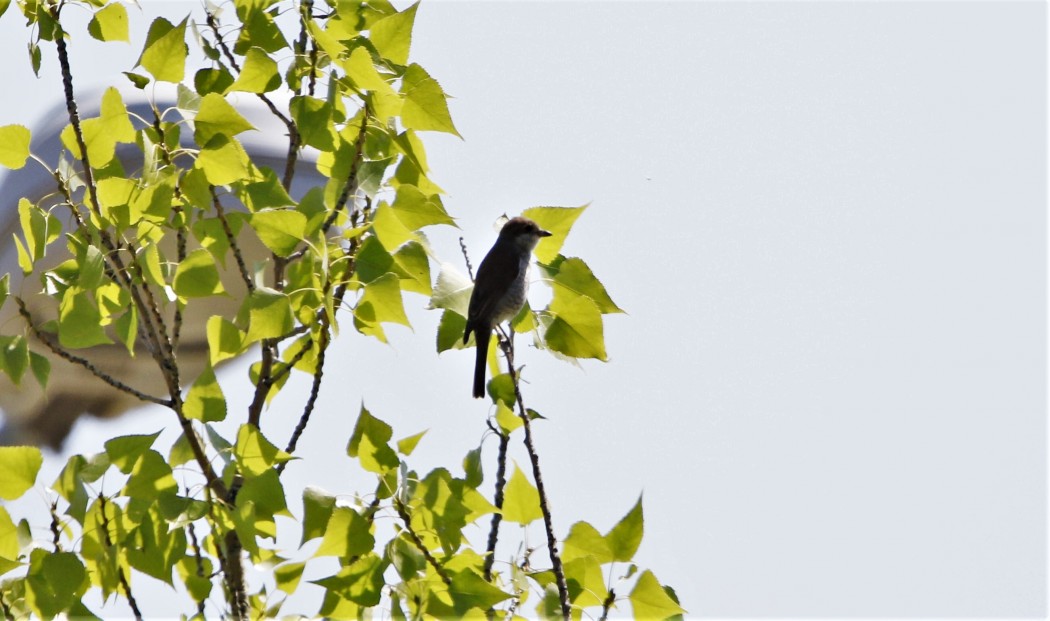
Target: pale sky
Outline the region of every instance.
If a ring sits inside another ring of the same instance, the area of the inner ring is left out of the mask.
[[[676,589],[691,617],[1044,617],[1047,591],[1047,7],[1035,2],[752,2],[424,3],[418,13],[412,54],[454,97],[450,111],[465,140],[428,134],[429,162],[462,231],[436,231],[430,239],[443,258],[460,265],[457,236],[463,234],[476,265],[493,240],[495,218],[537,205],[589,205],[562,252],[584,258],[627,314],[606,317],[607,363],[585,363],[580,371],[531,348],[522,352],[527,404],[549,418],[535,425],[558,536],[582,519],[605,531],[644,493],[646,534],[636,560]],[[389,347],[345,331],[335,346],[318,410],[299,448],[312,461],[287,468],[288,488],[310,484],[345,494],[372,485],[344,455],[360,402],[404,436],[430,428],[411,463],[418,470],[456,463],[482,439],[487,405],[468,396],[473,352],[433,353],[437,316],[418,295],[405,298],[415,330],[392,329]],[[17,15],[0,19],[1,78],[17,96],[0,108],[0,123],[30,123],[59,97],[54,73],[37,82],[23,65],[26,38]],[[145,411],[111,424],[89,422],[74,429],[67,452],[96,452],[107,436],[176,427],[169,413]],[[98,84],[130,68],[139,50],[112,44],[74,68],[83,84]],[[234,363],[220,375],[233,412],[245,407],[246,364]],[[148,3],[147,12],[181,16],[197,4]],[[320,590],[302,588],[299,608],[312,613]],[[165,615],[163,588],[157,587],[146,614]],[[489,486],[495,442],[485,443]],[[288,429],[295,413],[270,410]],[[537,523],[528,540],[540,546],[544,534]],[[302,381],[289,392],[306,395]]]

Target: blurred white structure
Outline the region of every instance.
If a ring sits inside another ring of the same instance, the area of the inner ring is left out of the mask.
[[[0,444],[30,444],[59,448],[78,417],[84,414],[110,418],[144,403],[132,395],[118,391],[79,366],[55,356],[26,333],[35,350],[48,356],[51,362],[51,376],[45,391],[28,372],[17,387],[4,375],[0,375],[0,409],[3,413]],[[57,192],[56,180],[36,162],[29,161],[23,169],[6,172],[0,184],[0,274],[11,273],[11,293],[23,295],[35,319],[45,318],[43,300],[29,295],[38,285],[24,282],[12,236],[20,231],[17,204],[23,196],[34,202]],[[256,96],[241,93],[229,97],[237,109],[256,129],[237,136],[257,166],[273,168],[279,176],[283,174],[288,148],[287,129]],[[205,366],[208,349],[205,333],[206,318],[218,314],[230,317],[238,311],[234,297],[216,296],[195,300],[184,316],[177,356],[185,389]],[[116,344],[74,351],[115,378],[145,393],[166,399],[165,383],[154,361],[143,347],[131,359],[123,345]],[[63,101],[32,127],[32,152],[54,168],[63,149],[59,136],[69,121]],[[298,200],[309,188],[323,184],[328,180],[316,171],[316,150],[304,149],[299,158],[290,194]],[[249,268],[270,255],[246,226],[237,239]],[[129,88],[121,92],[128,112],[148,120],[154,117],[146,92]],[[151,89],[157,109],[165,113],[166,121],[182,117],[174,109],[177,99],[175,89]],[[11,299],[0,311],[0,325],[4,334],[13,334],[25,329],[16,305]],[[117,145],[117,156],[130,175],[141,169],[142,152],[134,145]],[[218,265],[225,289],[236,292],[244,288],[232,256],[226,266]],[[78,97],[80,117],[86,119],[98,116],[101,92]],[[50,245],[43,264],[51,268],[69,258],[63,239]],[[183,146],[193,147],[193,132],[186,126],[180,134]],[[273,96],[272,101],[286,110],[287,97]],[[223,205],[231,209],[243,209],[226,195]],[[200,246],[192,236],[188,236],[188,251]],[[174,244],[164,250],[167,257],[175,257]],[[59,210],[56,215],[66,221],[69,213]]]

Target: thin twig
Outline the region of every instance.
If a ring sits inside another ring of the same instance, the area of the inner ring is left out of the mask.
[[[101,370],[88,360],[82,357],[72,354],[57,344],[37,327],[30,312],[21,298],[17,296],[12,296],[19,308],[19,312],[35,337],[56,355],[89,371],[96,377],[118,390],[134,396],[140,400],[168,407],[172,405],[172,401],[159,398],[142,392],[124,383]]]
[[[51,517],[50,529],[52,533],[53,540],[52,542],[56,552],[61,552],[62,550],[60,539],[60,519],[57,510],[57,499],[51,502],[51,504],[49,508]]]
[[[554,532],[549,502],[542,476],[538,455],[533,440],[530,420],[520,391],[519,376],[514,365],[514,354],[513,337],[505,341],[505,352],[509,374],[512,380],[518,409],[518,416],[522,420],[524,429],[524,442],[531,462],[533,474],[540,501],[540,506],[544,521],[550,559],[558,589],[562,615],[566,621],[570,620],[571,612],[567,583]]]
[[[209,185],[209,189],[213,200],[213,206],[229,243],[243,281],[246,287],[249,292],[254,292],[255,285],[247,268],[236,238],[229,223],[216,190],[215,186]]]
[[[463,236],[459,237],[459,242],[469,276],[472,282],[474,280],[474,276],[473,269],[467,250]]]
[[[598,621],[607,621],[609,611],[612,605],[615,601],[616,595],[614,589],[610,588],[607,596],[603,602],[602,607],[602,613]]]
[[[492,570],[495,558],[495,550],[498,539],[499,528],[502,520],[502,511],[506,481],[506,471],[507,453],[510,436],[489,423],[489,427],[499,435],[499,443],[497,459],[497,468],[495,488],[494,504],[497,510],[493,514],[491,521],[483,574],[485,580],[492,582]]]
[[[411,528],[411,518],[401,500],[394,498],[394,506],[398,514],[404,525],[405,530],[408,534],[412,542],[415,546],[424,556],[427,561],[446,585],[451,587],[451,578],[446,571],[433,556],[422,541],[418,534]]]
[[[194,524],[190,522],[187,529],[190,537],[192,549],[196,564],[196,575],[204,579],[204,568],[202,555],[198,539],[195,530]],[[197,608],[199,616],[203,619],[205,614],[205,600],[201,599],[197,601]]]
[[[369,109],[366,103],[362,111],[361,127],[355,142],[355,153],[343,189],[337,200],[331,213],[327,218],[322,228],[325,234],[334,223],[339,214],[352,196],[356,195],[359,186],[357,178],[360,165],[363,160],[363,151],[366,133],[368,125]]]
[[[132,593],[130,584],[123,570],[118,561],[117,566],[117,571],[118,579],[134,615],[136,621],[142,621],[143,617],[139,608],[137,602]],[[100,493],[98,497],[101,519],[100,527],[102,528],[103,540],[107,550],[107,555],[113,547],[109,531],[109,521],[106,511],[107,502],[104,495]]]

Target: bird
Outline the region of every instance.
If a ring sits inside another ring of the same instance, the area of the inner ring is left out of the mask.
[[[476,336],[476,358],[472,393],[474,398],[484,397],[486,359],[492,331],[498,324],[514,317],[524,305],[528,286],[527,274],[532,252],[542,237],[552,236],[551,232],[541,229],[537,223],[525,217],[514,217],[504,224],[495,243],[480,264],[469,304],[463,340],[465,345],[472,333]]]

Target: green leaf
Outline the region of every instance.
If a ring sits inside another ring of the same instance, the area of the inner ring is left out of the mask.
[[[503,433],[509,435],[519,428],[524,424],[520,417],[515,414],[506,403],[501,400],[497,400],[497,411],[495,417],[496,421]]]
[[[292,562],[279,565],[273,570],[276,586],[280,590],[290,595],[295,592],[298,586],[305,568],[305,563],[299,562]]]
[[[201,100],[199,109],[193,121],[194,125],[194,134],[197,144],[205,145],[216,135],[224,135],[228,137],[232,137],[242,132],[255,129],[222,95],[213,92],[204,95]]]
[[[544,335],[544,340],[550,349],[571,357],[580,358],[592,358],[604,361],[607,360],[604,341],[602,317],[598,307],[590,298],[581,296],[566,300],[560,296],[556,296],[548,307],[553,318]]]
[[[398,218],[407,229],[414,231],[426,226],[442,224],[455,226],[454,222],[444,209],[437,195],[427,196],[415,186],[404,184],[397,188],[395,199],[391,207]]]
[[[243,472],[256,476],[260,475],[278,463],[288,461],[293,457],[279,449],[265,438],[253,424],[244,424],[239,428],[236,444],[234,448],[234,455]]]
[[[216,315],[208,318],[206,330],[209,349],[209,363],[213,366],[224,360],[235,357],[243,351],[245,336],[233,323],[221,316]]]
[[[122,72],[135,87],[141,90],[145,88],[149,84],[150,80],[148,77],[132,72]]]
[[[327,597],[335,596],[344,602],[349,602],[366,607],[377,606],[380,602],[385,584],[383,573],[389,565],[388,561],[379,557],[375,553],[369,552],[355,559],[354,562],[344,567],[335,575],[312,582],[327,589]],[[331,610],[322,607],[321,614],[328,618],[351,619],[361,618],[358,614],[344,615],[342,608]],[[326,601],[325,607],[330,603]]]
[[[494,586],[472,570],[467,569],[453,574],[449,593],[453,598],[453,606],[457,614],[462,616],[468,611],[472,609],[486,610],[498,603],[512,597],[511,595]]]
[[[251,170],[248,156],[242,145],[238,141],[223,134],[217,134],[202,148],[195,163],[195,168],[203,171],[205,177],[210,184],[217,186],[224,186],[250,177]]]
[[[605,537],[613,556],[612,560],[620,562],[627,562],[632,559],[640,544],[643,534],[644,520],[641,495],[637,502],[627,514],[607,533]]]
[[[476,489],[483,483],[484,477],[481,459],[481,447],[468,452],[463,461],[463,466],[465,474],[465,483],[470,487]]]
[[[289,109],[295,121],[303,143],[323,151],[331,151],[335,149],[334,132],[332,121],[332,107],[326,100],[303,96],[295,96],[290,102]]]
[[[288,44],[270,13],[260,10],[270,3],[258,3],[253,6],[243,3],[238,3],[238,15],[242,17],[243,23],[240,34],[234,48],[235,53],[242,55],[253,46],[259,47],[268,52],[273,53],[288,47]],[[247,14],[242,16],[241,11],[248,6]]]
[[[601,605],[608,595],[600,563],[593,556],[583,556],[564,562],[564,568],[570,599],[573,605],[582,608]]]
[[[328,523],[335,506],[336,497],[317,487],[307,486],[303,492],[303,506],[302,537],[301,545],[312,539],[323,536]]]
[[[192,252],[178,265],[173,282],[173,289],[179,296],[187,298],[205,297],[224,293],[219,274],[213,258],[205,249],[197,249]]]
[[[577,558],[592,557],[600,564],[608,563],[613,560],[613,554],[607,541],[593,526],[586,522],[580,521],[572,526],[568,536],[563,542],[562,559],[566,563]]]
[[[249,311],[249,327],[245,340],[246,344],[255,342],[262,339],[275,338],[282,336],[290,332],[293,327],[293,318],[290,300],[286,294],[264,287],[259,287],[250,294],[247,302]]]
[[[194,76],[194,87],[199,94],[204,95],[215,93],[220,95],[226,92],[229,87],[234,82],[234,78],[224,66],[217,68],[206,68],[198,70]]]
[[[378,239],[387,250],[392,252],[406,242],[418,240],[418,236],[401,221],[393,208],[384,202],[380,202],[373,214],[372,227]]]
[[[229,91],[240,91],[260,94],[275,90],[280,86],[281,81],[276,62],[268,55],[266,51],[258,47],[253,47],[247,51],[241,71],[234,83],[229,87]]]
[[[23,125],[6,125],[0,127],[0,165],[13,170],[20,169],[25,165],[30,153],[29,149],[31,136],[30,130]]]
[[[11,380],[15,385],[19,385],[22,378],[30,363],[28,345],[25,338],[21,335],[0,336],[0,368]]]
[[[540,268],[551,281],[555,291],[555,295],[559,295],[559,288],[571,294],[585,296],[593,300],[602,314],[617,313],[624,313],[612,300],[605,288],[582,259],[576,258],[566,258],[559,255],[551,265],[540,264]]]
[[[629,597],[633,610],[633,617],[640,619],[664,619],[687,612],[667,593],[650,570],[646,570],[639,577]]]
[[[155,434],[119,436],[105,442],[105,449],[111,463],[125,474],[131,473],[140,458],[150,449],[160,433],[158,430]]]
[[[409,326],[409,322],[404,310],[399,279],[396,274],[388,273],[364,285],[364,292],[354,310],[354,319],[355,327],[363,334],[374,336],[382,342],[386,342],[385,334],[380,323],[394,323]]]
[[[525,525],[542,517],[539,494],[536,488],[526,477],[519,467],[515,466],[515,471],[506,485],[504,501],[502,512],[504,520]]]
[[[442,314],[439,325],[437,335],[437,352],[439,353],[451,349],[459,349],[465,347],[462,343],[462,337],[464,333],[467,319],[455,312],[450,310],[445,310]]]
[[[291,516],[287,506],[285,491],[276,470],[272,469],[265,470],[261,475],[246,478],[242,488],[237,497],[237,504],[252,502],[255,508],[257,519],[264,518],[268,521],[275,515]]]
[[[401,113],[402,121],[406,129],[440,131],[460,136],[453,123],[447,107],[446,96],[440,85],[418,64],[413,63],[407,69],[402,79],[401,93],[405,99]]]
[[[35,484],[36,477],[43,462],[42,453],[37,447],[0,447],[0,471],[3,475],[0,479],[0,498],[7,500],[16,500]]]
[[[151,24],[143,51],[137,63],[147,70],[156,80],[176,83],[181,82],[184,76],[186,58],[188,50],[185,40],[185,34],[187,18],[175,26],[162,17],[158,17]]]
[[[59,341],[62,346],[73,349],[90,347],[96,345],[111,343],[101,325],[102,319],[98,309],[87,293],[75,287],[71,287],[64,292],[59,309]]]
[[[427,432],[426,430],[424,431],[402,439],[397,442],[397,451],[403,455],[408,456],[412,453],[422,438]]]
[[[572,226],[589,205],[583,205],[575,208],[555,207],[535,207],[524,210],[522,216],[533,220],[543,229],[549,231],[553,235],[541,239],[534,253],[540,263],[547,264],[553,263],[559,253]]]
[[[70,552],[52,552],[37,548],[31,555],[31,561],[25,583],[26,603],[38,617],[51,619],[71,608],[86,591],[90,584],[85,567],[75,554]]]
[[[396,64],[403,65],[408,61],[413,25],[419,3],[417,2],[405,10],[376,21],[370,28],[370,40],[382,56]]]
[[[349,457],[358,458],[364,470],[381,474],[389,470],[397,468],[400,464],[400,460],[388,444],[392,436],[392,428],[385,422],[371,415],[369,411],[362,405],[353,433],[348,444],[347,450]]]
[[[370,523],[355,510],[344,507],[335,507],[328,522],[322,541],[314,556],[335,556],[346,558],[367,553],[375,546],[375,540],[370,530]]]
[[[8,273],[0,277],[0,309],[4,304],[9,296],[10,286],[10,274]]]
[[[226,400],[219,384],[216,379],[213,368],[209,364],[194,382],[187,394],[184,404],[184,414],[187,418],[207,422],[212,422],[224,420],[227,413],[227,407]]]
[[[128,32],[128,16],[125,7],[119,1],[107,5],[95,13],[88,25],[88,31],[91,36],[101,41],[121,41],[130,42]]]
[[[306,235],[307,217],[302,213],[293,209],[264,209],[251,215],[250,223],[262,242],[275,254],[282,257],[287,257],[292,254]]]
[[[123,492],[127,496],[141,501],[154,502],[159,496],[175,494],[178,490],[178,486],[173,476],[172,469],[161,454],[151,449],[143,453],[141,458],[136,463],[128,479]],[[163,531],[167,532],[166,523]]]
[[[35,352],[30,351],[29,356],[31,370],[41,388],[46,388],[50,372],[50,361],[44,356]]]
[[[18,539],[17,527],[7,511],[3,506],[0,506],[0,559],[15,559],[19,556],[20,545]],[[0,566],[0,571],[7,572]]]

